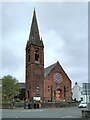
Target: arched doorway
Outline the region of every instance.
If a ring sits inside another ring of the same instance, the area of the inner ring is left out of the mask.
[[[54,95],[55,101],[60,101],[62,97],[62,90],[59,88],[54,91]]]

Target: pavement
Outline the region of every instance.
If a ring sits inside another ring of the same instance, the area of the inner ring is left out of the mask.
[[[83,109],[76,107],[68,107],[66,108],[52,108],[38,109],[27,109],[19,108],[15,109],[17,108],[11,109],[3,109],[2,112],[2,118],[81,118],[81,110]]]

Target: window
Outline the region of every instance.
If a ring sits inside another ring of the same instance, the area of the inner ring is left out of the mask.
[[[35,61],[39,61],[39,54],[37,49],[35,52]]]
[[[28,62],[30,62],[30,49],[28,49]]]
[[[81,101],[83,101],[83,98],[81,96]]]
[[[35,51],[35,61],[38,62],[39,62],[39,51],[38,47]]]
[[[48,85],[48,94],[50,91],[50,87]]]
[[[39,86],[36,87],[38,93],[39,90]]]
[[[66,86],[64,86],[64,98],[66,98]]]
[[[28,56],[28,62],[30,62],[30,53]]]
[[[35,61],[39,61],[39,54],[37,53],[35,53]]]

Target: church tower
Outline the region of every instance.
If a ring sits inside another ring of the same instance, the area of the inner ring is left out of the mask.
[[[26,69],[26,98],[31,101],[33,101],[37,99],[43,100],[44,92],[44,85],[43,87],[44,83],[44,47],[43,43],[42,38],[40,38],[38,26],[37,22],[35,9],[34,9],[32,21],[31,26],[30,32],[29,39],[27,42],[26,47],[26,67],[25,65]]]

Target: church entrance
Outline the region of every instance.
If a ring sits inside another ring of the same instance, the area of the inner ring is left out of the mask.
[[[62,92],[60,88],[58,88],[54,93],[55,98],[54,96],[55,100],[56,101],[60,101],[62,96]]]

